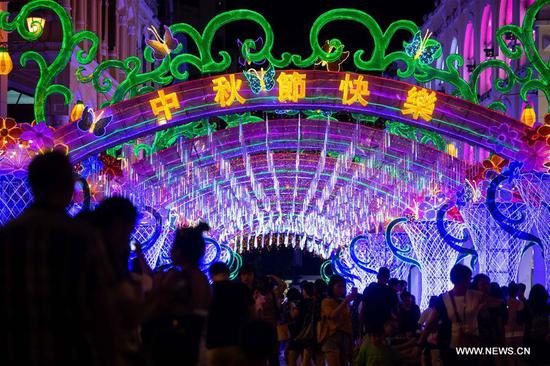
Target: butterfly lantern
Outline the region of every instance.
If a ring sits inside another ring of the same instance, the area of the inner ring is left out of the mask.
[[[428,65],[434,62],[434,60],[440,56],[441,52],[441,47],[440,43],[434,40],[430,39],[432,32],[427,31],[423,38],[420,29],[414,36],[410,43],[404,43],[405,53],[415,61],[419,60],[422,63]]]
[[[256,65],[261,65],[263,64],[267,61],[264,59],[258,62],[251,62],[251,61],[247,59],[246,60],[242,50],[243,46],[243,42],[239,39],[237,39],[237,44],[239,51],[239,57],[238,61],[240,66],[243,67],[251,65],[253,63]],[[264,41],[262,37],[259,37],[254,41],[255,49],[262,49],[263,45],[264,45]]]
[[[161,38],[156,28],[152,26],[148,27],[148,29],[153,35],[153,39],[147,39],[146,42],[148,46],[152,48],[153,52],[153,57],[157,60],[162,60],[179,46],[179,42],[173,35],[170,29],[166,26],[164,26],[164,38]]]
[[[326,61],[318,59],[315,63],[315,66],[327,67],[326,68],[327,71],[340,71],[342,63],[346,61],[349,56],[349,51],[345,51],[341,54],[340,58],[335,61],[331,62]],[[327,39],[321,49],[327,53],[332,53],[336,47],[330,45],[330,43]],[[341,47],[344,48],[343,44]]]
[[[258,71],[252,68],[248,70],[243,71],[244,76],[248,81],[251,89],[254,94],[258,94],[263,91],[268,91],[272,90],[275,84],[275,77],[276,73],[274,68],[271,65],[266,71],[262,68]]]
[[[78,127],[81,131],[86,132],[92,133],[94,136],[99,137],[104,135],[106,131],[106,128],[112,120],[112,116],[103,117],[104,111],[100,111],[96,117],[95,113],[91,107],[86,107],[84,110],[80,119],[76,121]]]

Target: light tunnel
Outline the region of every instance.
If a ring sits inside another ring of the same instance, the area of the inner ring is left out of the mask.
[[[392,219],[406,215],[418,216],[424,197],[454,197],[468,179],[482,173],[481,162],[496,153],[510,161],[517,160],[521,152],[529,149],[523,137],[525,128],[518,120],[464,100],[399,81],[360,74],[311,70],[276,70],[280,75],[298,73],[304,82],[295,100],[284,100],[278,87],[254,95],[241,74],[230,74],[180,83],[108,107],[95,114],[112,117],[102,137],[83,132],[73,124],[62,127],[55,134],[68,145],[70,158],[76,163],[83,163],[98,153],[120,145],[126,174],[123,179],[110,179],[100,174],[91,174],[86,178],[92,189],[128,196],[141,207],[150,207],[162,220],[144,220],[136,235],[148,243],[146,256],[152,268],[170,265],[169,250],[176,226],[208,221],[213,229],[208,236],[230,250],[224,252],[219,245],[209,245],[208,259],[275,246],[288,246],[309,251],[331,261],[332,270],[342,274],[352,283],[372,280],[374,268],[385,265],[403,277],[409,276],[411,263],[426,263],[427,257],[440,256],[442,274],[422,267],[422,288],[442,287],[445,268],[464,257],[444,243],[449,240],[430,220],[398,226],[392,234],[397,247],[388,246],[384,231]],[[154,149],[153,136],[200,123],[201,132],[192,136],[177,136],[170,144]],[[346,101],[339,85],[346,79],[367,81],[368,89],[363,100]],[[215,80],[221,78],[240,82],[236,97],[223,105],[214,89]],[[424,114],[410,110],[411,94],[420,91],[430,97],[417,106],[419,112],[431,99],[433,108]],[[472,227],[448,216],[446,225],[452,238]],[[418,139],[405,131],[422,131],[441,136],[444,145]],[[135,150],[139,144],[152,147],[146,151]],[[409,248],[406,256],[399,256],[401,248]],[[378,126],[377,121],[386,121],[386,128]],[[474,249],[475,243],[470,238],[467,246]],[[387,123],[397,125],[396,130],[389,129]],[[131,141],[134,149],[123,147]],[[231,123],[223,116],[232,116]]]

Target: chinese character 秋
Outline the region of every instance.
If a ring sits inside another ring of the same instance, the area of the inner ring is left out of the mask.
[[[239,93],[240,87],[241,89],[242,80],[238,79],[235,79],[235,74],[229,75],[229,80],[224,76],[222,76],[212,80],[213,84],[213,91],[216,92],[215,102],[219,103],[221,107],[226,107],[231,106],[236,99],[239,103],[243,104],[245,100]]]

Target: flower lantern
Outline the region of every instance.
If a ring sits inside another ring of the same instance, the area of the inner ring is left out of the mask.
[[[11,118],[0,118],[0,149],[8,145],[15,144],[18,140],[22,132],[21,128],[18,127],[16,122]]]
[[[530,104],[528,104],[523,110],[521,117],[521,122],[526,125],[530,127],[532,127],[536,122],[536,114],[534,110]]]

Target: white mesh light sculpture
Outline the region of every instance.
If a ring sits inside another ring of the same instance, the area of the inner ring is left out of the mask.
[[[504,285],[512,281],[517,281],[517,276],[522,254],[528,242],[524,237],[531,237],[530,233],[534,221],[526,217],[527,213],[525,204],[516,200],[511,193],[512,188],[511,184],[513,180],[511,177],[517,169],[513,162],[505,172],[494,177],[485,190],[481,187],[475,195],[479,199],[470,201],[461,209],[461,213],[473,236],[476,243],[476,249],[478,253],[479,272],[487,274],[492,281]],[[486,193],[487,198],[483,199],[482,193]]]
[[[0,226],[4,225],[12,219],[20,215],[23,211],[32,201],[32,194],[28,185],[24,178],[9,174],[4,175],[0,175]]]
[[[436,222],[429,220],[420,220],[416,221],[406,221],[401,226],[408,235],[410,239],[411,245],[421,265],[422,281],[422,298],[420,304],[420,308],[427,308],[430,296],[434,295],[438,295],[450,289],[451,285],[449,277],[450,270],[457,261],[459,252],[446,243],[443,237],[439,235]],[[466,227],[464,224],[454,221],[446,221],[447,230],[453,237],[461,237]]]
[[[526,173],[516,180],[516,184],[529,213],[530,218],[532,219],[536,228],[537,235],[542,240],[545,271],[545,276],[546,288],[550,288],[550,174],[536,173]]]

